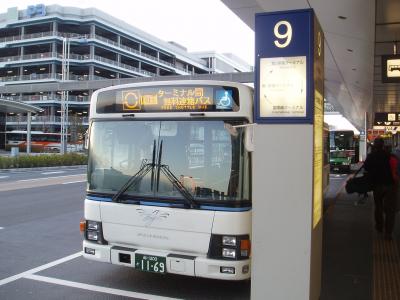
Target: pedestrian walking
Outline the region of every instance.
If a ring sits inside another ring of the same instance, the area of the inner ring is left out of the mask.
[[[374,207],[375,225],[375,229],[380,233],[384,233],[384,238],[391,241],[394,227],[396,208],[395,178],[393,176],[392,169],[397,167],[397,162],[392,157],[389,152],[384,149],[384,140],[379,137],[375,139],[371,153],[367,156],[364,167],[370,177],[373,187],[373,193],[375,208]]]

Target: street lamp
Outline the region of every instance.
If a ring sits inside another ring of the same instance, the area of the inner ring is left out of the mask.
[[[61,144],[60,153],[64,155],[67,151],[67,147],[68,139],[67,141],[68,131],[68,98],[69,92],[64,90],[63,89],[61,100]],[[66,81],[69,80],[69,69],[70,47],[70,41],[68,37],[64,37],[63,40],[62,52],[63,50],[62,59],[62,81]]]

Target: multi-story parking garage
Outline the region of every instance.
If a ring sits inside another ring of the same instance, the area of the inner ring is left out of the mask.
[[[97,80],[176,75],[185,75],[251,71],[251,67],[240,59],[230,54],[219,54],[214,52],[190,53],[182,46],[176,43],[163,41],[94,8],[84,9],[68,7],[36,5],[23,10],[12,8],[0,15],[0,85],[12,85],[25,86],[29,84],[40,83],[45,84],[40,91],[26,92],[1,93],[1,97],[10,100],[22,101],[42,107],[45,111],[35,117],[32,124],[32,130],[47,132],[60,132],[61,102],[62,92],[47,88],[46,84],[68,80],[70,82],[87,82]],[[93,89],[69,90],[68,102],[70,126],[84,128],[87,123],[89,101]],[[7,130],[26,130],[26,117],[9,113],[6,117]],[[67,76],[62,76],[63,66],[69,69]]]

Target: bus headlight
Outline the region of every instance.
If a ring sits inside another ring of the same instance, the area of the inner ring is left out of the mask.
[[[236,237],[234,236],[223,236],[222,239],[222,244],[226,246],[236,246]]]
[[[227,248],[223,248],[222,251],[222,255],[223,257],[235,259],[236,257],[236,249]]]
[[[99,222],[93,221],[87,221],[87,228],[88,230],[92,230],[97,231],[99,228]]]
[[[96,242],[100,244],[107,244],[103,236],[102,225],[102,223],[97,221],[86,220],[86,226],[83,226],[85,230],[85,238],[90,241]]]
[[[88,240],[97,241],[98,241],[99,235],[98,237],[98,232],[94,231],[89,231],[88,230],[87,235]]]
[[[208,253],[208,257],[212,259],[238,260],[248,259],[250,256],[250,249],[251,245],[249,235],[218,235],[212,234]]]

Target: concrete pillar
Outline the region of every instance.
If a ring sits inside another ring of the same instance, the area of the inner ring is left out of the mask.
[[[5,123],[6,114],[1,112],[0,113],[0,149],[5,149],[6,131],[6,121]]]
[[[95,54],[95,46],[94,45],[90,45],[90,59],[93,59]]]
[[[121,36],[119,35],[117,37],[117,41],[119,47],[121,44]]]
[[[57,64],[53,63],[51,65],[51,78],[56,78],[56,65]]]
[[[89,79],[92,80],[94,79],[94,67],[95,66],[91,65],[89,67]]]
[[[21,35],[20,33],[22,39],[23,37],[24,39],[25,31],[25,26],[22,26],[21,29]]]
[[[58,35],[58,25],[57,21],[53,21],[52,26],[53,35]]]
[[[55,106],[50,106],[50,108],[49,115],[51,120],[54,119],[56,118],[54,118],[55,116]]]
[[[26,149],[26,153],[29,154],[31,153],[31,116],[32,118],[31,113],[32,112],[28,112],[27,115],[27,142],[26,140],[27,145]]]
[[[90,26],[90,37],[93,38],[94,38],[96,32],[95,27],[95,25],[93,24],[91,25]]]
[[[57,43],[55,41],[52,43],[51,52],[54,54],[52,55],[57,55]]]

